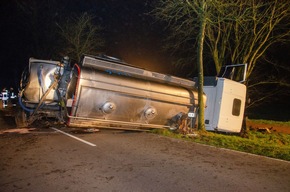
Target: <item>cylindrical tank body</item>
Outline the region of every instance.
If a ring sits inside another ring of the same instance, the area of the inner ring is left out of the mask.
[[[67,94],[67,106],[69,110],[69,120],[68,124],[71,126],[86,127],[98,127],[132,128],[167,128],[172,126],[176,126],[177,119],[189,112],[193,112],[198,104],[197,99],[197,92],[194,85],[194,82],[180,78],[149,71],[142,69],[94,57],[85,56],[81,64],[80,69],[76,68],[70,83]]]

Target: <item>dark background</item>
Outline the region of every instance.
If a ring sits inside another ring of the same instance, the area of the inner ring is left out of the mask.
[[[40,59],[46,59],[61,60],[48,53],[37,54],[32,52],[31,45],[39,43],[44,46],[52,41],[54,40],[46,26],[47,23],[60,22],[70,16],[76,15],[85,12],[95,15],[94,22],[103,27],[102,34],[106,43],[100,51],[112,56],[118,57],[130,64],[150,70],[179,76],[183,76],[185,72],[171,66],[169,54],[164,52],[162,48],[166,34],[164,26],[148,14],[154,5],[154,1],[147,0],[143,1],[139,0],[60,0],[56,1],[42,0],[25,0],[32,5],[36,2],[39,7],[37,21],[33,21],[28,13],[22,10],[16,0],[1,0],[0,6],[0,89],[11,87],[18,88],[20,76],[22,71],[27,64],[30,57],[34,57]],[[290,103],[289,88],[285,88],[285,94],[282,92],[266,102],[263,105],[247,111],[250,117],[289,121],[290,119]],[[284,44],[274,47],[266,53],[275,59],[275,60],[289,68],[290,52],[290,44]],[[277,73],[276,67],[262,66],[264,78],[270,78],[271,73]],[[289,78],[289,71],[279,70],[279,75]],[[267,93],[272,89],[268,87],[260,91]],[[44,6],[48,2],[49,6]]]
[[[87,12],[95,15],[94,21],[103,28],[102,33],[106,43],[100,51],[112,56],[120,58],[130,64],[156,71],[164,73],[168,73],[172,72],[167,58],[161,49],[162,37],[162,27],[156,23],[151,16],[147,14],[151,9],[151,5],[145,1],[131,0],[94,0],[78,1],[80,0],[64,1],[59,0],[55,7],[51,7],[39,16],[45,18],[45,14],[57,14],[55,21],[60,21],[69,15],[76,15],[80,13]],[[20,9],[16,1],[11,1],[7,0],[0,3],[0,14],[1,18],[0,23],[0,48],[1,52],[0,59],[1,66],[0,75],[0,88],[7,86],[18,86],[19,77],[23,69],[28,63],[29,57],[35,57],[39,59],[52,59],[59,60],[62,58],[52,58],[48,55],[40,56],[34,55],[30,49],[29,45],[35,42],[35,36],[31,36],[27,27],[31,27],[27,23],[27,14]],[[48,34],[44,31],[46,26],[42,23],[36,23],[39,29],[40,37],[39,42],[46,44],[44,40]],[[39,0],[35,2],[47,2]],[[43,20],[43,22],[51,22]]]

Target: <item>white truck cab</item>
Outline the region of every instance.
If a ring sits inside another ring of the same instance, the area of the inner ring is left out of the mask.
[[[241,131],[242,123],[244,116],[245,105],[246,97],[246,86],[242,83],[245,81],[247,64],[239,64],[235,65],[230,65],[223,67],[221,71],[222,73],[216,77],[204,77],[204,92],[207,97],[205,113],[205,124],[206,130],[213,131],[228,132],[237,133]]]

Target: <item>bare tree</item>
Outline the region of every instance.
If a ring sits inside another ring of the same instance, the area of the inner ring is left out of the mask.
[[[270,60],[265,60],[267,50],[277,44],[282,44],[288,41],[289,43],[290,31],[290,26],[289,22],[290,14],[290,2],[277,0],[268,1],[258,0],[238,0],[230,4],[222,1],[216,12],[214,13],[217,25],[210,25],[207,29],[207,43],[213,58],[217,72],[218,72],[221,66],[227,63],[247,63],[248,65],[246,80],[246,83],[248,87],[248,95],[251,99],[251,103],[246,108],[254,107],[260,104],[276,95],[280,94],[282,89],[288,86],[289,88],[289,82],[282,76],[270,74],[267,76],[264,75],[266,71],[262,69],[262,67],[270,69],[271,66],[262,64],[264,63],[273,64]],[[265,91],[269,89],[272,91]]]
[[[94,24],[93,21],[94,17],[88,13],[84,13],[78,17],[77,16],[66,20],[66,21],[63,25],[58,24],[60,31],[60,33],[64,40],[64,51],[60,54],[70,56],[73,60],[79,61],[83,53],[84,54],[95,54],[98,50],[100,48],[104,45],[104,41],[100,34],[102,29],[100,26]]]
[[[210,15],[213,5],[211,1],[202,0],[198,1],[187,0],[185,1],[180,0],[178,1],[160,0],[159,5],[155,8],[154,13],[157,18],[163,20],[167,21],[172,28],[173,32],[173,36],[180,36],[180,41],[176,42],[175,47],[179,47],[185,42],[187,42],[193,39],[196,39],[197,46],[196,51],[197,51],[196,55],[197,61],[196,65],[198,69],[198,108],[199,112],[198,117],[198,130],[205,130],[204,117],[204,110],[205,104],[203,98],[203,85],[204,81],[203,62],[204,44],[206,32],[206,28],[210,22]],[[194,47],[195,43],[190,46]],[[193,52],[191,57],[194,57]]]
[[[205,104],[203,98],[203,85],[204,81],[203,62],[203,51],[205,35],[205,31],[207,23],[207,5],[205,0],[202,0],[199,2],[196,1],[194,4],[191,2],[187,0],[186,3],[188,4],[189,8],[193,10],[198,16],[199,21],[198,24],[198,30],[197,51],[197,56],[198,76],[198,108],[199,106],[198,113],[198,129],[201,130],[205,130],[204,117]]]
[[[272,58],[270,60],[262,59],[267,62],[260,63],[256,66],[250,79],[250,83],[248,85],[248,94],[250,95],[251,101],[248,105],[248,108],[254,108],[262,104],[270,102],[277,101],[278,98],[289,97],[290,93],[290,78],[289,80],[290,69],[287,61],[279,60]]]
[[[206,8],[206,15],[205,40],[206,44],[204,56],[205,63],[209,63],[213,61],[215,68],[217,74],[222,65],[244,63],[248,63],[247,75],[246,77],[250,95],[254,92],[250,91],[260,87],[261,82],[273,84],[274,83],[281,86],[287,86],[290,84],[282,80],[274,79],[268,80],[264,78],[257,81],[250,81],[258,76],[258,74],[251,75],[254,73],[259,73],[259,70],[254,70],[258,64],[262,62],[266,52],[270,47],[278,43],[282,43],[289,42],[290,32],[290,1],[276,0],[267,1],[263,0],[238,0],[234,1],[220,0],[205,0]],[[174,51],[182,49],[189,50],[193,50],[199,45],[195,44],[199,37],[196,23],[201,22],[200,17],[203,13],[200,7],[195,10],[188,4],[195,6],[202,1],[186,0],[179,0],[175,1],[165,0],[159,0],[159,4],[155,9],[153,13],[159,20],[166,21],[171,32],[167,39],[172,41],[166,47]],[[194,59],[195,55],[189,55]],[[258,101],[261,102],[261,97]]]
[[[213,17],[211,18],[214,23],[213,25],[208,25],[206,35],[207,33],[207,42],[214,60],[217,72],[218,72],[221,66],[225,64],[225,62],[236,63],[248,63],[247,78],[250,77],[256,65],[258,60],[262,59],[262,58],[269,47],[277,43],[284,43],[285,41],[289,41],[290,33],[290,26],[289,22],[290,14],[290,1],[273,0],[269,1],[259,0],[237,0],[232,3],[229,3],[224,0],[215,0],[219,3],[212,13]]]

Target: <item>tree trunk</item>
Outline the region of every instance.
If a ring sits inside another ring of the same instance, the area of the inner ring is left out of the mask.
[[[203,50],[205,34],[206,20],[204,14],[201,14],[200,29],[198,39],[197,59],[198,71],[198,104],[199,108],[198,121],[198,130],[205,130],[204,118],[205,104],[203,98],[203,85],[204,81],[203,70]]]

